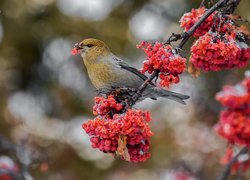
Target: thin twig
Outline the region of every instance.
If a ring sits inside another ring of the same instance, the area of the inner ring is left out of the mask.
[[[172,43],[170,42],[175,42],[179,40],[184,38],[184,33],[178,34],[172,33],[172,34],[164,44],[165,45]]]
[[[159,72],[158,71],[154,71],[149,77],[148,79],[144,81],[144,83],[140,86],[138,90],[139,90],[139,93],[142,93],[146,88],[148,84],[149,83],[157,76]]]
[[[243,180],[242,173],[243,167],[242,166],[244,165],[240,164],[240,166],[238,170],[237,171],[237,175],[236,179],[239,180]]]
[[[227,163],[229,164],[225,165],[225,166],[221,173],[217,179],[218,180],[227,180],[228,177],[230,173],[232,166],[238,161],[238,157],[243,154],[245,154],[249,152],[249,148],[247,147],[243,147],[245,148],[242,148],[236,156]]]
[[[206,2],[209,0],[202,0],[201,5],[200,3],[200,7],[204,7]]]

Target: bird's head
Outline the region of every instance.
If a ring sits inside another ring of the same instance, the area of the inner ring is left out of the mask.
[[[81,54],[82,58],[85,59],[88,57],[89,58],[94,59],[94,57],[97,57],[101,55],[105,55],[110,52],[108,47],[103,41],[91,38],[87,39],[84,39],[84,40],[80,42],[75,44],[74,47],[71,52],[74,55]]]

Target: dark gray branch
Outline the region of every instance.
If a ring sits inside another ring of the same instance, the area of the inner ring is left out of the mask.
[[[227,180],[227,179],[230,174],[231,169],[234,164],[238,161],[238,157],[241,155],[245,154],[249,152],[249,148],[247,147],[243,147],[245,148],[242,148],[236,156],[229,161],[227,165],[224,166],[224,168],[221,173],[217,179],[218,180]]]

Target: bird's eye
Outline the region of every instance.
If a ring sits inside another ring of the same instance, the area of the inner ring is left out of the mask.
[[[88,44],[87,47],[89,47],[89,48],[94,46],[92,44]]]

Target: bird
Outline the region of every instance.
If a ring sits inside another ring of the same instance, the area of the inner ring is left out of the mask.
[[[103,41],[97,39],[91,38],[82,40],[81,42],[75,44],[72,50],[73,55],[80,54],[82,58],[88,74],[89,78],[93,85],[97,90],[107,89],[111,91],[112,89],[117,88],[126,88],[137,89],[149,78],[140,72],[140,71],[112,53],[110,49]],[[186,104],[184,100],[188,99],[189,97],[188,95],[172,92],[156,86],[155,84],[151,82],[142,93],[140,96],[139,101],[141,101],[147,98],[156,99],[159,97],[167,98],[173,100],[182,104]]]

